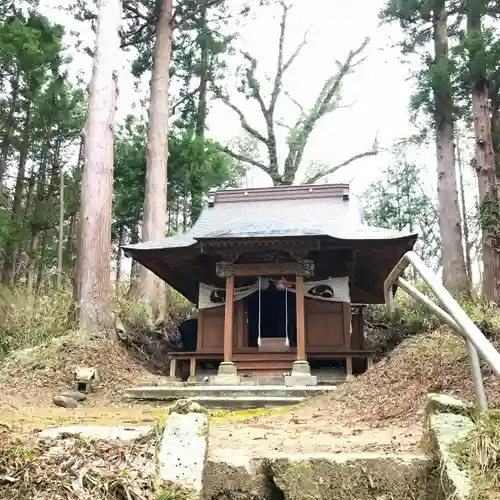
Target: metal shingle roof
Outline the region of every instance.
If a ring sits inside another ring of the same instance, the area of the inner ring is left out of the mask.
[[[371,227],[363,224],[358,205],[339,198],[312,198],[314,199],[275,200],[215,203],[215,206],[205,208],[196,224],[185,234],[152,242],[145,242],[123,248],[138,250],[192,247],[199,239],[228,238],[296,237],[305,236],[329,236],[333,238],[348,240],[387,240],[403,238],[416,235],[393,230]]]

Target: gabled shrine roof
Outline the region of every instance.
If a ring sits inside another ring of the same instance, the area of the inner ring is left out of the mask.
[[[164,238],[158,241],[143,242],[123,247],[126,253],[159,276],[194,303],[197,299],[198,283],[206,279],[206,269],[209,264],[215,268],[214,257],[201,252],[204,243],[241,241],[247,243],[269,239],[317,238],[355,248],[360,261],[359,268],[367,280],[372,267],[376,267],[377,277],[372,280],[374,289],[372,302],[383,301],[382,291],[379,283],[397,263],[404,253],[414,247],[417,235],[365,225],[359,204],[350,196],[348,184],[322,184],[320,185],[284,186],[267,188],[223,190],[211,193],[208,204],[193,227],[182,235]],[[369,251],[378,252],[378,257]]]
[[[183,235],[170,237],[152,242],[145,242],[124,248],[128,250],[139,250],[187,247],[207,239],[275,238],[323,236],[346,240],[377,240],[409,238],[417,236],[394,230],[372,227],[363,224],[363,216],[358,204],[353,202],[349,195],[349,186],[344,184],[326,185],[290,186],[241,190],[226,190],[213,193],[208,204],[193,227]]]

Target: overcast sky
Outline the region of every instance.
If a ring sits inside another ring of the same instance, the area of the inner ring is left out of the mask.
[[[344,59],[350,50],[358,47],[366,36],[372,39],[365,53],[366,61],[344,82],[343,103],[351,106],[335,111],[321,121],[310,138],[303,164],[303,169],[313,161],[334,165],[371,147],[376,136],[382,146],[388,147],[396,140],[414,131],[409,123],[407,107],[411,86],[407,79],[409,68],[401,62],[398,50],[391,47],[400,32],[396,27],[379,27],[378,13],[384,4],[384,0],[356,0],[349,2],[338,0],[296,0],[289,17],[286,44],[286,53],[290,55],[303,38],[304,32],[308,30],[308,43],[287,74],[285,86],[290,95],[306,107],[313,102],[326,79],[335,71],[336,61]],[[250,52],[259,62],[259,76],[273,75],[275,71],[279,22],[279,10],[264,9],[237,28],[240,35],[238,46]],[[329,181],[353,181],[353,188],[360,193],[378,174],[382,166],[391,159],[385,154],[361,160],[337,173]],[[236,114],[220,102],[213,102],[209,118],[209,135],[215,139],[228,142],[242,134]],[[93,33],[75,22],[69,14],[61,10],[65,0],[42,0],[42,11],[53,20],[66,26],[67,31],[80,30],[88,45],[93,46]],[[128,114],[141,96],[134,90],[134,82],[128,70],[127,57],[124,53],[120,78],[120,96],[118,120]],[[255,102],[248,102],[232,91],[233,100],[243,109],[252,125],[262,127],[262,117]],[[70,47],[69,51],[74,58],[72,74],[82,73],[87,81],[90,77],[91,60]],[[291,124],[297,118],[298,108],[284,95],[278,106],[278,115],[284,123]],[[270,185],[266,175],[257,171],[249,177],[249,186]],[[420,151],[420,160],[434,169],[432,151]],[[233,0],[233,4],[238,4],[241,0]],[[68,38],[67,43],[75,43]],[[282,139],[282,151],[285,146]]]
[[[290,95],[305,107],[312,105],[325,81],[335,70],[337,60],[343,61],[350,50],[358,47],[366,36],[372,39],[365,53],[366,61],[344,81],[343,104],[352,106],[337,110],[322,119],[310,138],[303,163],[303,169],[312,161],[335,165],[356,154],[368,150],[377,135],[380,146],[388,148],[396,141],[415,132],[409,121],[408,104],[412,89],[408,76],[411,68],[402,63],[399,50],[392,47],[401,36],[398,27],[379,26],[378,14],[386,0],[295,0],[289,19],[286,35],[286,52],[289,56],[303,39],[304,33],[308,29],[308,42],[285,78],[285,87]],[[273,75],[275,71],[279,23],[279,10],[263,9],[237,27],[228,27],[240,33],[236,46],[252,54],[258,61],[258,76]],[[331,176],[329,182],[351,182],[351,189],[359,195],[380,173],[382,169],[392,158],[389,153],[363,159]],[[220,101],[211,102],[209,118],[209,136],[222,142],[231,141],[243,135],[237,116]],[[138,100],[147,96],[148,74],[142,83],[143,95],[134,88],[134,80],[130,74],[130,55],[122,54],[121,71],[119,79],[120,91],[118,121],[137,109]],[[89,28],[78,23],[62,8],[68,3],[64,0],[41,0],[41,10],[53,21],[64,25],[68,31],[79,30],[87,45],[94,46],[94,35]],[[432,197],[436,180],[436,161],[433,143],[428,146],[410,151],[410,160],[416,161],[427,169],[423,182]],[[253,126],[262,130],[262,116],[255,102],[248,102],[234,91],[234,82],[229,75],[227,84],[231,99],[242,109]],[[75,39],[67,36],[68,51],[74,58],[71,68],[71,75],[82,74],[86,82],[90,80],[92,62],[89,57],[78,53],[74,48]],[[298,115],[298,107],[284,96],[279,103],[277,115],[283,123],[293,124]],[[247,187],[269,186],[271,182],[267,175],[258,169],[254,169],[247,177]],[[469,208],[473,206],[477,183],[471,169],[465,169],[467,185],[472,186],[467,193]],[[284,128],[281,137],[281,156],[285,147]],[[471,150],[463,154],[465,161],[470,158]],[[229,0],[236,7],[243,0]],[[233,59],[232,63],[236,65],[241,61]]]

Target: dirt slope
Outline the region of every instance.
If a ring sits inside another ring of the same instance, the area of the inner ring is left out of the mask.
[[[104,340],[99,340],[82,342],[75,333],[51,341],[46,344],[30,349],[16,352],[3,361],[0,370],[0,406],[8,405],[15,406],[19,405],[44,406],[52,403],[52,397],[65,390],[74,389],[74,369],[79,366],[95,367],[100,371],[102,380],[98,391],[86,402],[86,406],[106,404],[120,401],[122,389],[139,384],[151,374],[119,344]]]
[[[447,328],[440,328],[434,331],[410,338],[401,344],[369,371],[353,380],[344,384],[332,395],[311,400],[310,404],[296,411],[297,418],[314,414],[315,421],[324,420],[331,423],[337,420],[348,420],[352,422],[366,422],[373,426],[394,424],[403,425],[421,421],[426,395],[430,392],[441,392],[451,394],[467,401],[475,401],[466,348],[464,341],[450,333]],[[500,380],[487,367],[483,367],[483,371],[488,398],[491,406],[500,407]]]

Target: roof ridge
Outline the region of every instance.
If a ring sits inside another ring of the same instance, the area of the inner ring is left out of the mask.
[[[209,195],[209,207],[213,207],[217,203],[255,202],[256,201],[276,201],[296,199],[306,199],[328,198],[332,199],[337,198],[341,198],[345,201],[349,201],[349,184],[342,184],[292,185],[288,186],[276,186],[263,188],[237,189],[231,189],[212,191]]]

